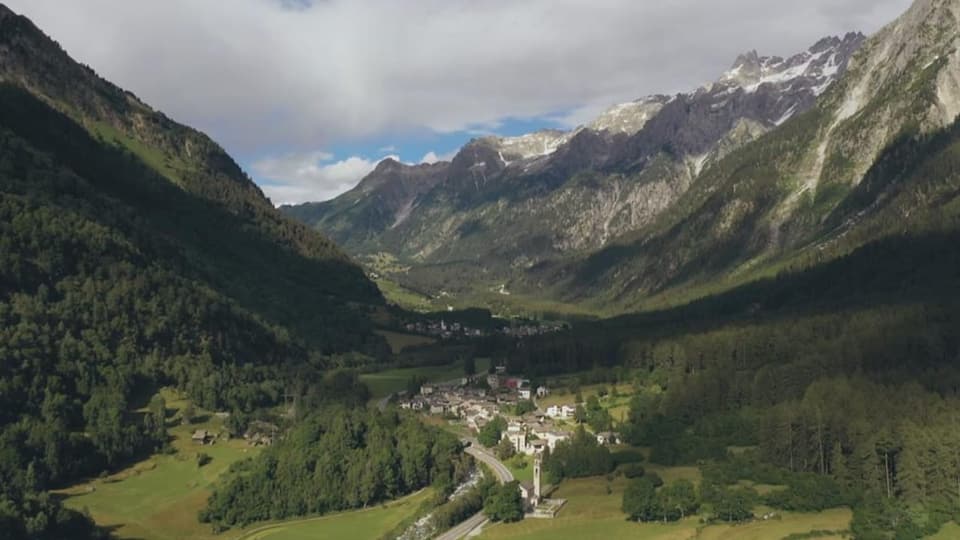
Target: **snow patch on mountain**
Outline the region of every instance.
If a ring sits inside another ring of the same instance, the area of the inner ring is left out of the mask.
[[[669,98],[662,96],[652,96],[629,102],[616,105],[608,109],[586,127],[595,131],[608,131],[614,133],[621,133],[632,135],[640,131],[650,119],[654,117],[663,107]]]

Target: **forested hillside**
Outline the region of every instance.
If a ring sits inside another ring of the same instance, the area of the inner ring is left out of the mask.
[[[281,216],[221,148],[203,135],[171,121],[73,61],[29,22],[0,6],[0,457],[0,520],[15,538],[79,538],[92,533],[87,522],[41,492],[71,480],[94,475],[166,444],[162,419],[151,413],[135,413],[161,384],[178,387],[199,405],[214,410],[248,411],[276,403],[292,379],[305,389],[318,371],[338,366],[337,355],[350,352],[373,362],[386,353],[385,343],[372,333],[368,312],[383,303],[378,290],[349,259],[328,240]]]
[[[456,437],[435,427],[426,427],[414,416],[399,416],[396,411],[385,412],[329,406],[316,411],[302,421],[278,444],[257,459],[240,462],[210,499],[208,508],[201,513],[201,521],[214,523],[215,528],[243,526],[252,522],[365,507],[432,485],[439,489],[439,501],[468,476],[471,466]]]

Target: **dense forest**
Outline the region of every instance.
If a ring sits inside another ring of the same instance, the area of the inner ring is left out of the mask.
[[[239,462],[231,470],[230,475],[210,498],[208,508],[200,514],[201,521],[213,523],[216,529],[243,525],[256,521],[324,513],[367,506],[397,497],[431,485],[443,494],[448,493],[469,474],[472,464],[456,437],[440,429],[426,427],[414,416],[366,409],[331,406],[314,411],[289,431],[281,442],[268,449],[256,459]]]
[[[338,389],[323,383],[322,372],[347,364],[355,366],[386,360],[387,345],[371,331],[370,313],[384,304],[378,290],[350,260],[328,240],[282,217],[220,147],[198,132],[176,124],[72,60],[27,20],[0,7],[0,43],[3,53],[0,93],[0,508],[0,522],[14,537],[77,538],[98,534],[85,516],[65,510],[46,490],[114,468],[166,444],[162,421],[138,411],[159,386],[175,386],[203,408],[246,413],[277,402],[284,390],[338,396]]]
[[[774,508],[812,510],[847,504],[856,510],[852,529],[857,538],[920,538],[960,515],[959,418],[956,413],[960,397],[960,302],[960,238],[951,233],[896,237],[870,244],[834,262],[757,283],[675,309],[580,325],[567,335],[547,336],[528,342],[511,352],[508,364],[513,372],[545,374],[581,372],[583,382],[637,381],[662,387],[662,394],[636,393],[621,430],[629,443],[652,447],[652,460],[666,465],[716,463],[723,474],[705,471],[706,489],[701,500],[723,509],[733,521],[747,517],[753,504],[760,501]],[[650,496],[649,485],[632,485],[628,513],[638,519],[671,514],[662,495]],[[764,498],[735,486],[738,479],[790,486],[782,498]],[[738,458],[727,455],[730,446],[757,449]]]

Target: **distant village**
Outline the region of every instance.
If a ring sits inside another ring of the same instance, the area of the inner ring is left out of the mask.
[[[557,332],[565,328],[564,323],[526,321],[503,325],[491,330],[472,327],[456,322],[447,322],[443,319],[437,321],[433,320],[412,322],[403,325],[408,332],[437,337],[444,339],[473,338],[484,337],[496,334],[515,337],[528,337]]]
[[[560,442],[570,439],[573,434],[567,427],[574,421],[575,407],[568,405],[554,405],[517,416],[513,414],[520,401],[535,401],[548,395],[550,390],[544,386],[533,387],[527,378],[506,376],[502,366],[496,368],[496,372],[488,375],[476,375],[442,383],[421,385],[420,394],[411,396],[401,392],[398,403],[401,408],[419,411],[425,414],[449,417],[462,421],[472,432],[477,432],[496,417],[511,418],[501,437],[509,440],[518,454],[538,455],[548,448],[553,451]],[[596,433],[598,444],[618,444],[618,436],[613,432]]]

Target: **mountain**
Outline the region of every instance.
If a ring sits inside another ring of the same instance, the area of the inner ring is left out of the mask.
[[[790,59],[744,54],[716,81],[689,93],[672,96],[651,96],[610,108],[591,123],[571,131],[542,131],[518,137],[484,137],[470,142],[448,163],[412,166],[386,161],[354,189],[331,201],[281,208],[286,213],[330,235],[352,253],[369,261],[378,253],[397,258],[402,270],[389,276],[415,290],[458,295],[490,294],[503,296],[516,286],[530,291],[541,290],[535,280],[541,268],[597,251],[615,239],[649,226],[687,192],[702,172],[730,153],[811,108],[817,100],[845,70],[850,57],[866,39],[860,33],[824,39]]]
[[[291,381],[310,386],[349,352],[351,365],[381,358],[387,345],[373,333],[369,312],[383,308],[383,297],[355,263],[329,239],[281,215],[224,150],[203,134],[175,122],[73,60],[29,21],[0,5],[0,399],[0,522],[12,538],[81,538],[95,535],[82,515],[66,511],[41,492],[80,477],[93,476],[166,444],[165,420],[142,410],[160,386],[176,386],[202,408],[243,412],[276,404]]]
[[[866,243],[895,234],[955,229],[957,217],[957,116],[960,111],[960,61],[957,54],[958,1],[954,0],[918,0],[905,14],[870,38],[851,59],[845,74],[819,98],[812,109],[706,168],[682,197],[655,222],[574,263],[554,268],[553,279],[564,281],[568,297],[592,297],[634,308],[644,304],[675,301],[785,270],[812,265],[841,256]]]

